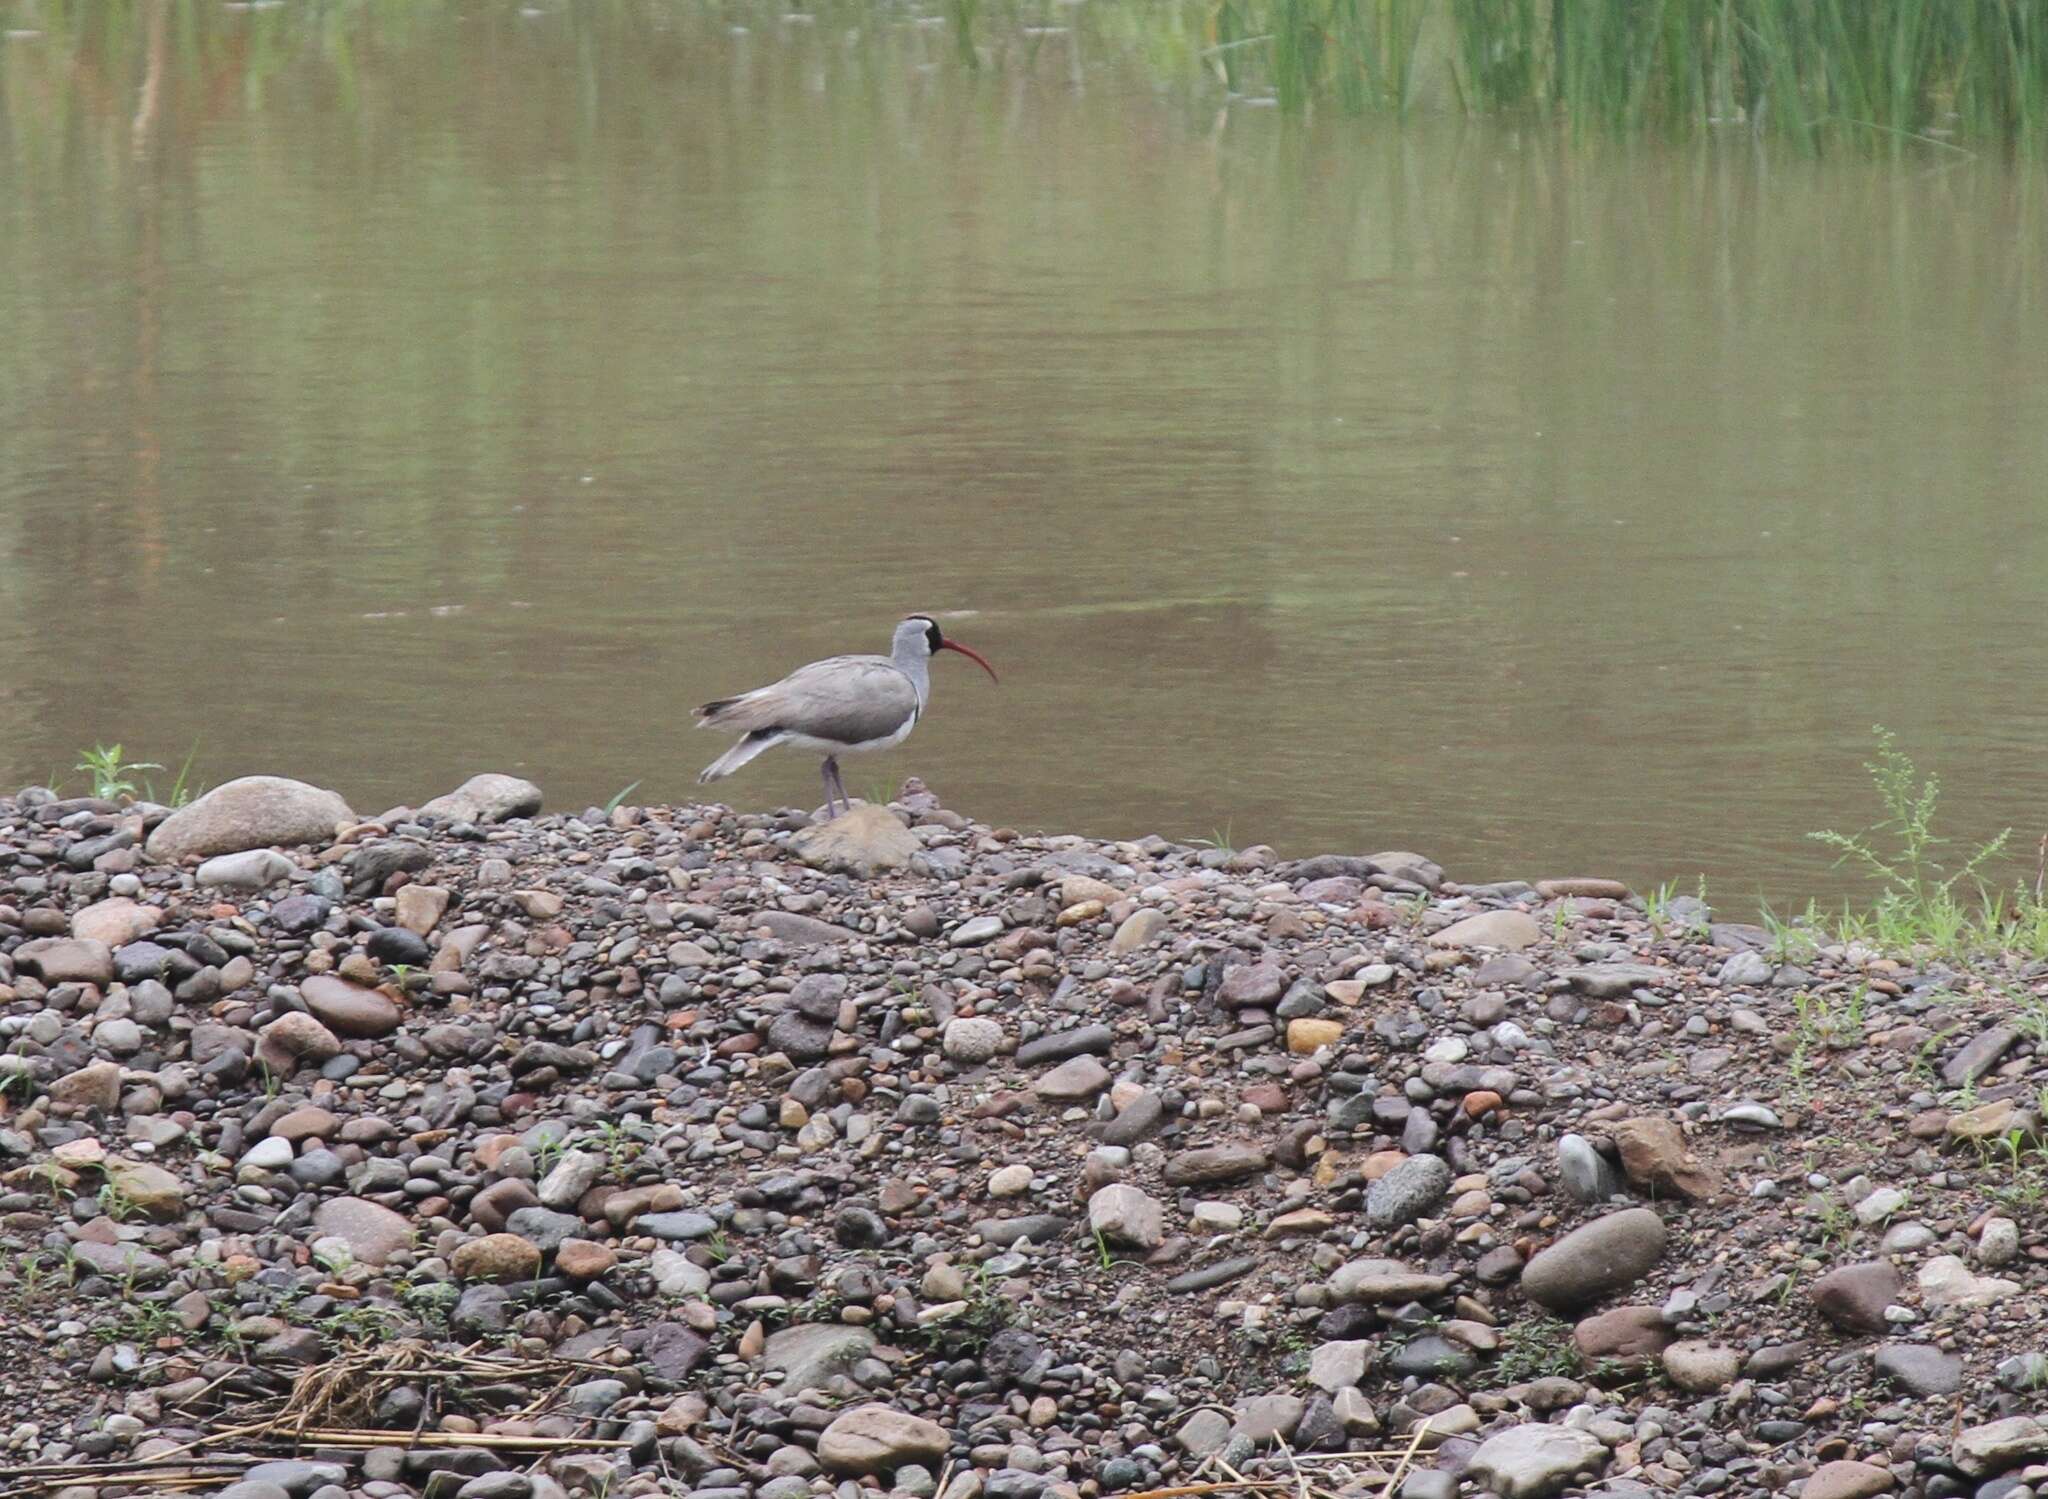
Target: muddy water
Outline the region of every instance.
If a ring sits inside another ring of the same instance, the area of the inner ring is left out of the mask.
[[[955,805],[1016,825],[1268,841],[1287,851],[1415,846],[1466,878],[1563,871],[1693,879],[1729,901],[1840,890],[1805,831],[1862,818],[1869,725],[1883,721],[1949,780],[1958,831],[2048,822],[2047,196],[2039,169],[1951,153],[1809,163],[1720,146],[1603,145],[1455,122],[1296,121],[1160,81],[1099,12],[1027,46],[1003,35],[971,72],[942,25],[802,23],[693,3],[276,7],[0,2],[0,777],[40,782],[98,738],[220,778],[260,767],[328,780],[364,809],[422,797],[484,766],[531,774],[558,803],[685,796],[719,744],[687,728],[687,706],[837,649],[881,649],[899,612],[934,609],[1005,670],[1001,688],[948,657],[932,715],[903,749],[847,769],[857,794],[917,772]],[[813,797],[814,765],[771,756],[723,788],[749,806]]]

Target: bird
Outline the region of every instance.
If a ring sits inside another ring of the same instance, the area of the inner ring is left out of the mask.
[[[841,655],[810,662],[770,685],[703,704],[694,711],[698,727],[741,732],[738,742],[699,774],[700,785],[727,777],[766,751],[785,745],[822,752],[821,778],[825,789],[827,820],[835,816],[834,807],[852,810],[837,764],[838,755],[887,749],[901,743],[916,725],[930,701],[930,659],[944,650],[967,655],[999,683],[995,669],[977,651],[944,635],[931,615],[911,614],[896,624],[890,655]]]

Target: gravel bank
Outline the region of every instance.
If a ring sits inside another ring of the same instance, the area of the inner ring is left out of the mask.
[[[831,824],[701,805],[542,815],[534,787],[485,776],[425,806],[359,819],[334,794],[288,782],[232,783],[180,813],[25,792],[0,802],[0,1302],[22,1348],[0,1368],[0,1484],[76,1494],[134,1492],[137,1463],[194,1464],[187,1487],[255,1499],[549,1499],[567,1493],[1071,1499],[1277,1474],[1290,1490],[1367,1495],[1711,1494],[2026,1499],[2048,1478],[2043,975],[2016,962],[1962,975],[1845,949],[1792,953],[1683,899],[1657,910],[1603,879],[1461,885],[1418,853],[1312,857],[1016,834],[946,810],[919,785]]]

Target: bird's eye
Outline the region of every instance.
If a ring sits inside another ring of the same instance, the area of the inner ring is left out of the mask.
[[[943,637],[937,625],[934,623],[929,626],[927,637],[930,650],[936,652],[943,647]]]

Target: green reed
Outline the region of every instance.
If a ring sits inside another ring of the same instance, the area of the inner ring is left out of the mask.
[[[1407,111],[1425,86],[1439,83],[1452,106],[1473,113],[1555,115],[1575,127],[1683,133],[1712,127],[1744,127],[1809,144],[1848,134],[1946,144],[1951,138],[2028,140],[2041,130],[2048,93],[2048,0],[1214,0],[1209,28],[1227,85],[1237,93],[1268,92],[1283,109],[1326,104],[1348,111]]]

